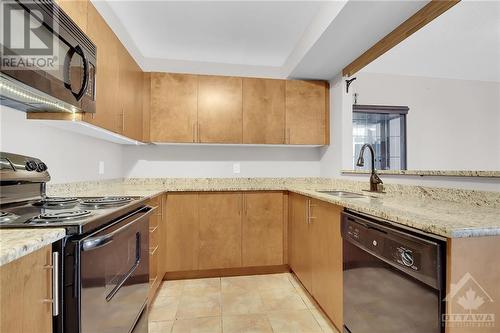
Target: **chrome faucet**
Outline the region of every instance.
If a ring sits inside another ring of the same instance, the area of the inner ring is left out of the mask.
[[[370,151],[371,155],[371,166],[370,187],[370,192],[377,192],[382,193],[383,191],[383,183],[379,176],[377,174],[375,168],[375,152],[373,146],[369,144],[364,144],[361,149],[360,152],[356,165],[360,167],[364,166],[364,159],[363,155],[366,148],[368,147]]]

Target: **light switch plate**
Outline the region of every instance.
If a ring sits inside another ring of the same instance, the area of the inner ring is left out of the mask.
[[[240,163],[233,163],[233,173],[238,174],[241,172]]]
[[[99,161],[98,167],[98,171],[99,175],[103,175],[104,173],[104,161]]]

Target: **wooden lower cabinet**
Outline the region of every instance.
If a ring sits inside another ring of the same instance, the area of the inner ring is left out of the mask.
[[[164,216],[164,208],[165,196],[161,194],[149,200],[148,204],[156,209],[150,217],[149,224],[149,249],[150,287],[148,301],[149,305],[153,301],[157,290],[162,281],[166,271],[165,260],[166,262],[166,229]]]
[[[312,290],[312,277],[311,272],[312,268],[311,255],[311,243],[309,231],[309,227],[308,210],[310,199],[306,197],[292,193],[289,196],[289,217],[290,221],[289,226],[290,233],[289,242],[290,240],[289,251],[290,255],[289,260],[291,268],[297,276],[306,289],[310,291]]]
[[[333,322],[337,328],[341,329],[343,325],[342,296],[343,290],[342,275],[342,256],[341,217],[342,207],[291,193],[289,197],[290,231],[291,235],[289,248],[290,252],[290,265],[292,270]]]
[[[241,248],[242,240],[241,227],[242,197],[242,193],[211,193],[207,194],[199,194],[198,202],[199,216],[199,269],[209,269],[241,267],[242,263],[241,258]]]
[[[312,294],[322,308],[340,330],[343,325],[343,275],[342,252],[341,221],[341,217],[342,207],[337,206],[323,201],[315,200],[311,200],[310,211],[310,220],[311,252]]]
[[[166,202],[166,272],[172,272],[193,271],[282,265],[284,256],[284,227],[283,203],[284,197],[283,192],[212,192],[210,193],[169,193]]]
[[[255,192],[251,193],[244,193],[243,201],[244,205],[243,209],[242,232],[242,265],[246,267],[255,266],[282,265],[284,261],[283,231],[284,225],[283,205],[284,197],[283,192]]]
[[[33,332],[42,333],[52,333],[52,303],[48,301],[52,298],[52,270],[50,269],[51,261],[52,246],[48,245],[32,253],[0,267],[0,332],[17,333],[29,333]]]
[[[177,271],[189,271],[198,269],[199,237],[198,193],[173,193],[167,195],[165,215],[166,219],[166,271],[170,272]]]

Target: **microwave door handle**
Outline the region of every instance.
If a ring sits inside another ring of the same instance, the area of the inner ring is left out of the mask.
[[[89,76],[89,65],[84,53],[78,45],[77,47],[81,52],[81,54],[83,62],[83,72],[84,70],[83,77],[83,82],[80,91],[75,95],[74,93],[74,95],[78,102],[83,96],[86,92],[88,84]]]
[[[83,241],[82,246],[82,251],[88,251],[99,248],[105,246],[109,244],[113,241],[114,236],[127,228],[139,220],[151,214],[155,210],[152,207],[146,206],[150,209],[141,215],[125,225],[109,233],[102,236],[94,237],[89,238]]]
[[[89,68],[88,62],[82,49],[78,44],[77,46],[73,48],[71,47],[67,53],[64,62],[64,67],[63,71],[64,79],[64,85],[73,95],[78,102],[82,98],[86,91],[88,84]],[[82,85],[78,93],[73,92],[71,84],[70,71],[71,60],[76,52],[78,54],[83,58],[83,71],[84,69],[83,77],[83,81]]]

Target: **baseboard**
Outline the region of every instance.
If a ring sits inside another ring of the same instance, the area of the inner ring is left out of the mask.
[[[268,274],[283,273],[290,272],[290,267],[287,265],[275,265],[271,266],[242,267],[233,268],[215,269],[204,270],[186,271],[167,272],[162,280],[196,279],[194,278],[226,277],[235,276],[249,275]]]

